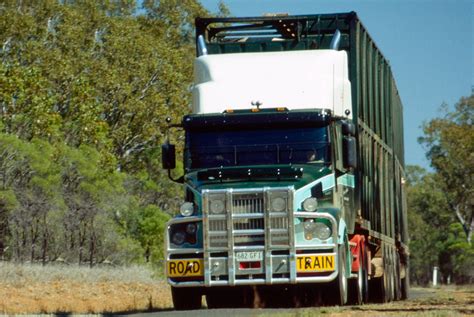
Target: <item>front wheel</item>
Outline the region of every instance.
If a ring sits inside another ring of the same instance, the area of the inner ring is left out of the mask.
[[[192,310],[201,308],[202,297],[202,293],[199,288],[191,287],[184,287],[180,288],[176,287],[171,287],[172,299],[175,310]]]
[[[345,245],[340,245],[338,253],[338,274],[337,278],[333,281],[329,283],[327,291],[323,293],[324,302],[329,305],[336,305],[341,306],[347,303],[347,296],[348,282],[346,276],[346,264],[347,254]]]
[[[362,253],[360,250],[358,254],[359,268],[357,274],[357,278],[349,280],[349,286],[348,303],[352,305],[358,305],[362,304],[364,297],[364,291],[365,291],[364,287],[365,281],[364,283],[365,276],[363,266],[362,257]]]

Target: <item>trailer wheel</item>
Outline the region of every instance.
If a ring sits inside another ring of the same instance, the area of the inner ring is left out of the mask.
[[[202,294],[201,289],[193,287],[182,287],[184,288],[171,287],[172,299],[175,310],[192,310],[201,308]]]
[[[347,256],[346,247],[344,243],[339,247],[338,256],[338,274],[337,278],[333,281],[329,283],[327,291],[323,293],[324,302],[328,305],[336,305],[341,306],[347,303],[348,287],[348,281],[346,277],[346,262]]]
[[[364,285],[363,290],[363,303],[368,303],[369,301],[369,288],[368,267],[370,264],[369,265],[368,254],[367,252],[368,248],[366,244],[364,248],[363,259],[363,277],[364,275],[363,281]]]

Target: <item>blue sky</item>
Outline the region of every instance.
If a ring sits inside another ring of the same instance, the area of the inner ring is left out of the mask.
[[[330,13],[356,11],[369,32],[391,65],[404,106],[405,140],[405,164],[416,164],[428,168],[429,164],[425,157],[425,152],[416,139],[422,134],[421,125],[432,118],[444,115],[439,110],[440,105],[445,102],[452,107],[461,97],[469,95],[474,84],[474,0],[387,0],[383,1],[375,0],[272,0],[228,0],[224,2],[229,8],[233,16],[259,16],[265,13],[278,13],[301,14]],[[202,0],[201,3],[212,12],[216,12],[219,0]]]

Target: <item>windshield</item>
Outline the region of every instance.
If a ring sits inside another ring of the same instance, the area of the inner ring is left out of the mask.
[[[243,130],[199,131],[188,131],[186,135],[186,148],[185,155],[186,168],[193,169],[234,166],[262,165],[275,164],[312,164],[317,163],[330,164],[330,152],[327,127],[312,127],[310,128],[274,128]]]

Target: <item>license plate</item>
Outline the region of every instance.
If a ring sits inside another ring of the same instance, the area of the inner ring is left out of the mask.
[[[335,255],[301,255],[297,257],[297,272],[314,272],[335,271]]]
[[[168,261],[167,268],[167,272],[169,277],[180,277],[199,276],[203,276],[203,259],[193,259],[191,260],[172,260]]]
[[[240,252],[236,252],[235,255],[235,259],[238,261],[259,261],[263,260],[263,252],[261,251],[242,251]]]

